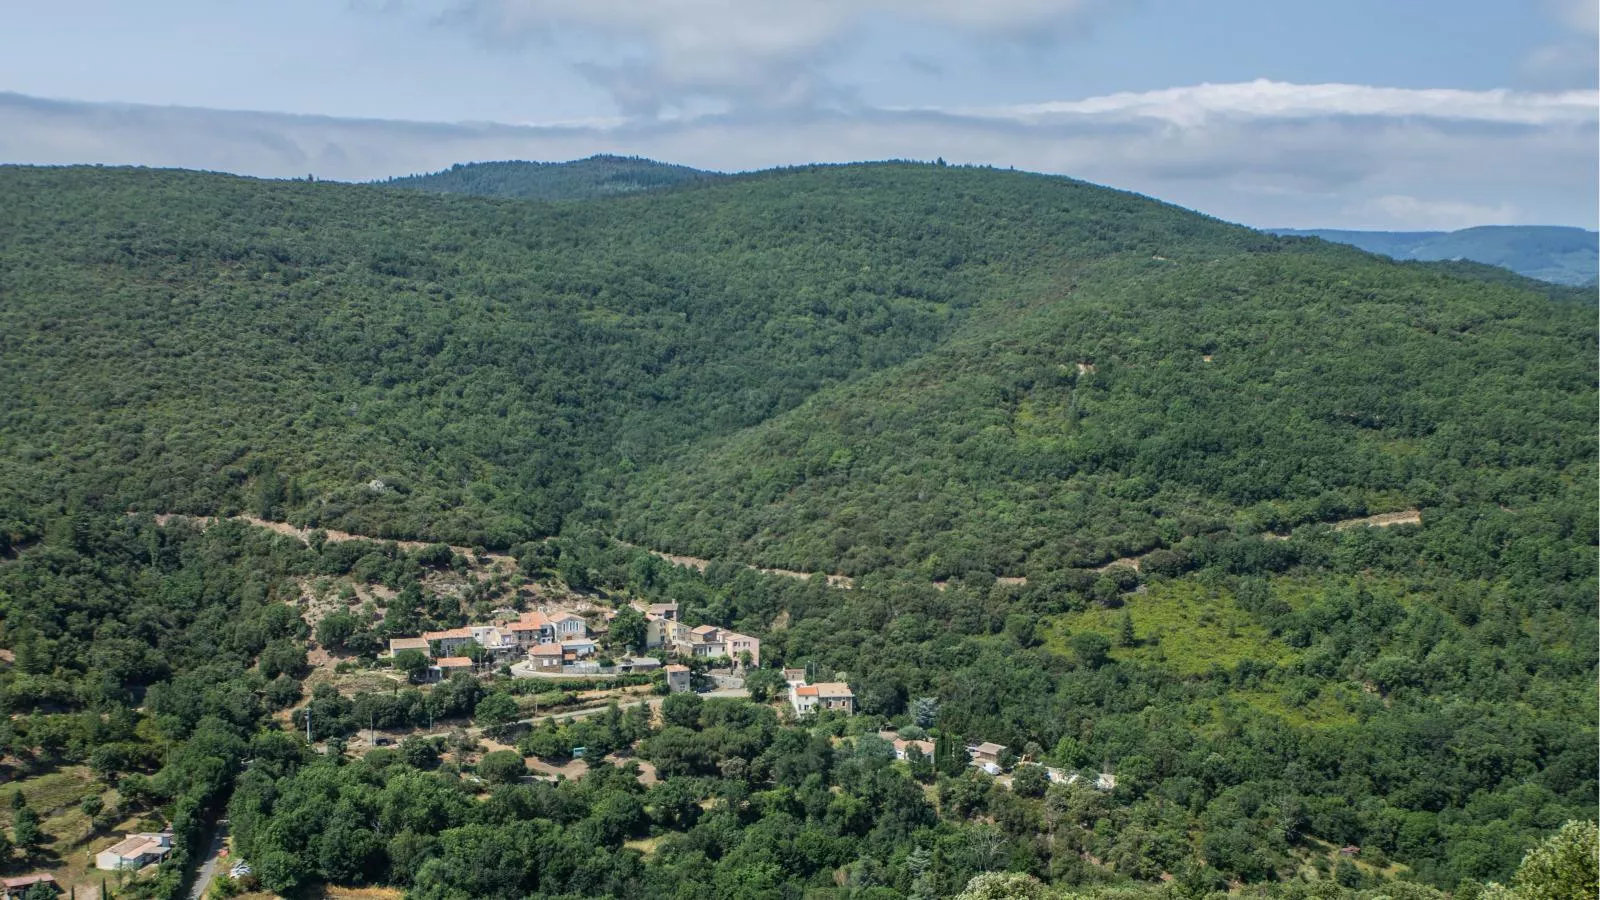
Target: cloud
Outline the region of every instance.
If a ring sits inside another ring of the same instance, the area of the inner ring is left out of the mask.
[[[1357,204],[1350,210],[1354,216],[1383,221],[1403,221],[1411,228],[1422,230],[1439,230],[1450,231],[1473,226],[1509,222],[1518,219],[1518,210],[1510,203],[1487,205],[1445,200],[1426,200],[1406,195],[1384,195]]]
[[[671,119],[621,119],[558,125],[442,124],[56,101],[0,93],[0,160],[39,163],[102,162],[214,169],[263,176],[361,180],[440,169],[456,162],[496,159],[571,159],[602,152],[640,155],[719,170],[742,170],[788,164],[892,158],[944,159],[1064,174],[1156,196],[1229,219],[1265,226],[1429,228],[1473,219],[1595,226],[1598,103],[1592,92],[1412,91],[1345,85],[1254,83],[1193,87],[1028,106],[961,110],[781,108]]]
[[[1537,48],[1523,61],[1522,72],[1524,79],[1530,86],[1547,89],[1568,87],[1593,88],[1600,84],[1600,4],[1593,0],[1545,0],[1546,10],[1571,34],[1566,38]]]
[[[1095,0],[697,0],[456,0],[437,20],[445,25],[466,28],[499,47],[535,44],[545,52],[564,57],[590,80],[610,91],[627,113],[651,113],[701,100],[713,100],[733,107],[848,103],[848,91],[830,82],[824,71],[829,63],[845,57],[874,22],[891,16],[905,28],[928,24],[979,41],[1014,39],[1037,40],[1041,34],[1059,31],[1102,3]]]
[[[1567,27],[1581,36],[1600,36],[1600,6],[1591,0],[1550,0],[1557,18]]]
[[[1041,122],[1063,118],[1093,116],[1127,119],[1154,119],[1191,128],[1214,118],[1311,119],[1335,116],[1397,118],[1421,118],[1529,125],[1578,124],[1596,121],[1596,92],[1577,90],[1544,93],[1503,90],[1411,89],[1333,83],[1307,85],[1261,80],[1246,83],[1206,84],[1135,93],[1119,93],[1084,100],[969,110],[970,114]]]

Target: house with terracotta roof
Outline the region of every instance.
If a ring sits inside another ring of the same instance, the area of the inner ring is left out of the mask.
[[[855,698],[847,683],[839,682],[825,682],[810,685],[800,684],[791,686],[790,693],[791,704],[796,715],[805,715],[824,710],[841,711],[848,715],[853,715],[855,708]]]
[[[674,644],[681,626],[675,619],[677,609],[673,609],[673,618],[650,612],[645,613],[646,627],[645,645],[647,649],[653,649]]]
[[[96,854],[95,859],[96,868],[111,871],[130,869],[139,869],[164,859],[172,850],[171,833],[141,833],[131,835]]]
[[[0,900],[10,900],[23,897],[28,890],[36,885],[44,884],[59,892],[59,887],[53,875],[49,873],[33,873],[26,875],[0,878]]]
[[[691,629],[676,629],[676,638],[671,644],[671,649],[683,655],[706,659],[725,658],[738,661],[748,654],[751,666],[760,665],[760,642],[757,638],[710,625],[702,625]]]
[[[535,645],[529,652],[529,658],[536,672],[559,674],[564,662],[564,653],[561,645],[553,643]]]
[[[924,740],[910,740],[902,738],[894,732],[880,731],[878,736],[892,745],[897,759],[906,761],[910,750],[915,749],[924,757],[931,760],[934,754],[935,746],[933,742]]]
[[[441,680],[446,679],[457,672],[464,672],[471,673],[474,669],[474,663],[470,657],[442,657],[437,659],[433,665],[429,667],[430,676],[435,680]]]
[[[992,774],[997,774],[1002,771],[1001,758],[1006,752],[1007,747],[991,742],[983,742],[966,746],[968,752],[971,765],[979,767]]]
[[[760,663],[760,641],[755,637],[729,631],[723,631],[725,646],[725,655],[736,661],[742,661],[748,654],[750,666],[759,667]]]
[[[692,679],[690,667],[679,664],[672,664],[664,667],[669,693],[686,693],[692,690],[691,683]]]
[[[517,647],[524,650],[539,644],[557,643],[569,639],[586,637],[588,632],[586,621],[580,616],[566,611],[548,612],[536,610],[522,613],[517,622],[512,623],[506,627]]]

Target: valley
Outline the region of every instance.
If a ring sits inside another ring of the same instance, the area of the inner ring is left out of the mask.
[[[209,888],[246,896],[865,898],[954,897],[985,877],[1027,874],[1038,897],[1472,900],[1497,896],[1528,854],[1595,818],[1596,346],[1593,293],[1451,263],[1398,262],[1324,242],[1279,238],[1136,195],[1019,171],[908,162],[812,166],[728,175],[603,156],[566,167],[502,163],[377,184],[267,181],[180,170],[0,167],[0,752],[5,876],[52,872],[62,886],[146,898],[186,897],[218,819],[251,871]],[[169,850],[122,872],[91,869],[91,855],[145,833],[168,836]]]

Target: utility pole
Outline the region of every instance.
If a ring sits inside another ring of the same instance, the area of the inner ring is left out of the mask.
[[[309,701],[306,708],[306,736],[309,744],[313,743],[311,718],[312,716],[312,705]]]

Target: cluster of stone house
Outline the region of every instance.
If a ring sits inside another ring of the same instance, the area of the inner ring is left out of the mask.
[[[1006,746],[991,742],[977,742],[965,746],[970,765],[981,769],[991,775],[1001,775],[1004,769],[1002,762],[1007,750]],[[892,745],[897,759],[906,760],[913,748],[930,760],[933,756],[936,747],[932,741],[904,739],[894,732],[880,731],[878,736]],[[1051,783],[1072,784],[1088,780],[1081,773],[1045,766],[1045,772]],[[1100,791],[1113,791],[1118,783],[1114,774],[1102,772],[1093,775],[1092,786]]]
[[[646,619],[646,648],[651,649],[662,649],[673,654],[700,659],[727,659],[741,665],[760,667],[760,641],[755,637],[710,625],[690,627],[681,622],[677,603],[659,603],[640,608]]]
[[[595,641],[589,637],[587,624],[583,617],[567,611],[538,611],[522,612],[516,620],[492,625],[476,625],[424,633],[419,637],[391,638],[388,649],[391,655],[407,650],[419,651],[432,660],[428,674],[435,679],[445,678],[457,671],[474,671],[475,663],[466,654],[473,645],[485,651],[487,662],[494,664],[525,658],[538,670],[556,670],[593,656],[596,651]]]

